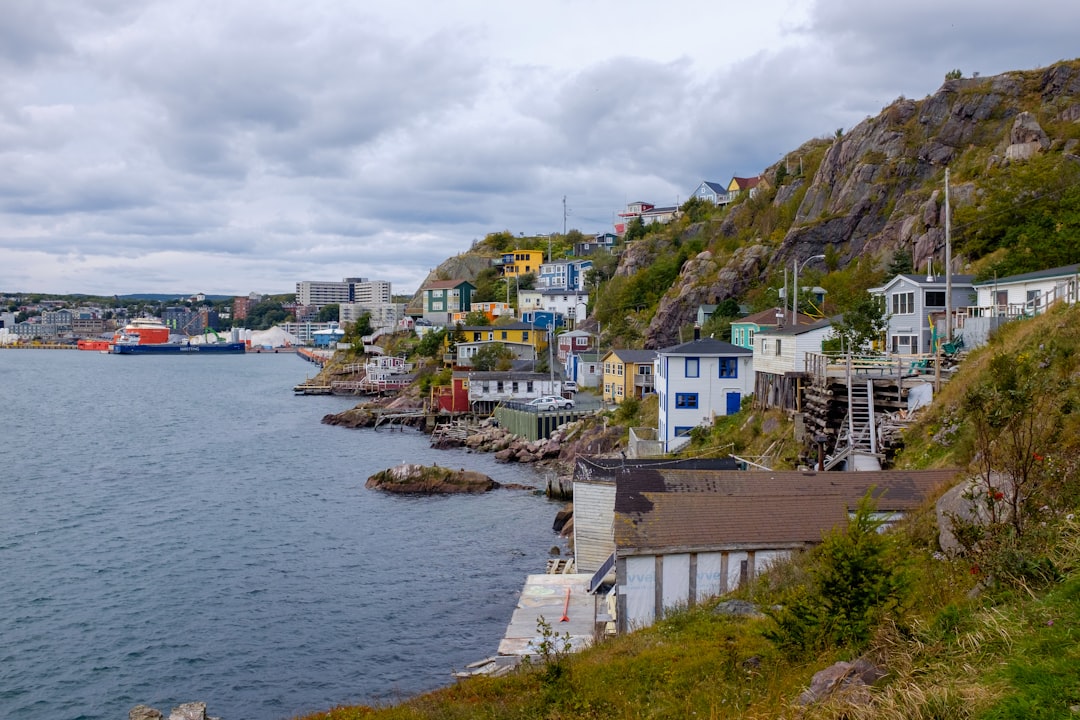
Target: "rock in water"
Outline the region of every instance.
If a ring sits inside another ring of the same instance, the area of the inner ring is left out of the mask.
[[[370,476],[366,482],[364,487],[396,493],[419,494],[483,493],[501,486],[488,476],[478,472],[415,464],[404,463]]]

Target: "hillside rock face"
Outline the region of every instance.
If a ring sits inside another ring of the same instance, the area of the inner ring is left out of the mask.
[[[660,348],[678,341],[678,329],[694,317],[698,305],[740,296],[746,289],[764,281],[769,272],[830,250],[841,268],[865,255],[885,264],[897,250],[912,253],[916,268],[922,268],[931,257],[939,265],[944,254],[943,169],[973,146],[990,150],[991,163],[1024,160],[1054,147],[1068,151],[1079,144],[1075,139],[1051,137],[1037,120],[1040,116],[1066,122],[1080,122],[1080,71],[1076,63],[1062,63],[1042,71],[1006,73],[995,77],[947,80],[937,92],[923,100],[900,99],[832,141],[794,213],[794,221],[780,242],[765,237],[735,253],[728,261],[699,256],[687,262],[674,286],[667,292],[646,334],[646,347]],[[777,212],[793,199],[802,179],[791,177],[776,187],[772,204]],[[644,247],[622,258],[619,274],[631,274],[651,261]],[[735,237],[743,208],[735,204],[717,228],[718,236]],[[950,203],[955,208],[975,201],[975,187],[956,183],[950,189]],[[765,170],[763,176],[775,180],[778,165]],[[781,161],[792,168],[792,155]]]

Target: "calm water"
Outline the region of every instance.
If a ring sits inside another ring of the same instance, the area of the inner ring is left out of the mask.
[[[231,720],[284,718],[341,704],[389,700],[450,683],[450,671],[495,652],[527,573],[542,572],[548,549],[557,542],[550,528],[557,506],[528,492],[498,491],[475,497],[394,497],[364,489],[368,475],[404,460],[467,467],[505,481],[541,485],[540,478],[520,468],[495,464],[489,456],[429,449],[425,435],[340,429],[320,424],[321,416],[356,404],[353,399],[294,397],[290,388],[315,370],[291,354],[232,357],[121,357],[89,352],[0,350],[0,610],[0,717],[9,720],[119,719],[140,702],[166,711],[184,701],[205,700],[209,713]]]

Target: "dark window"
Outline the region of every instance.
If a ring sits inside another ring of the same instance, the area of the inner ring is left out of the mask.
[[[698,408],[698,393],[676,393],[675,398],[675,404],[676,408],[687,409],[694,409]]]
[[[719,358],[719,378],[737,378],[737,358]]]
[[[945,307],[946,303],[946,293],[943,291],[927,291],[925,294],[925,305],[928,307]]]

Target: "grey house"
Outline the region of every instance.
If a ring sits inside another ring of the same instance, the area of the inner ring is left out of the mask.
[[[902,274],[896,276],[880,287],[869,289],[871,294],[883,297],[888,321],[885,352],[904,355],[926,354],[932,352],[931,341],[933,328],[937,320],[945,317],[947,284],[945,276],[932,276],[909,274]],[[951,281],[951,310],[955,317],[959,309],[965,309],[974,303],[975,294],[972,275],[953,275]]]

